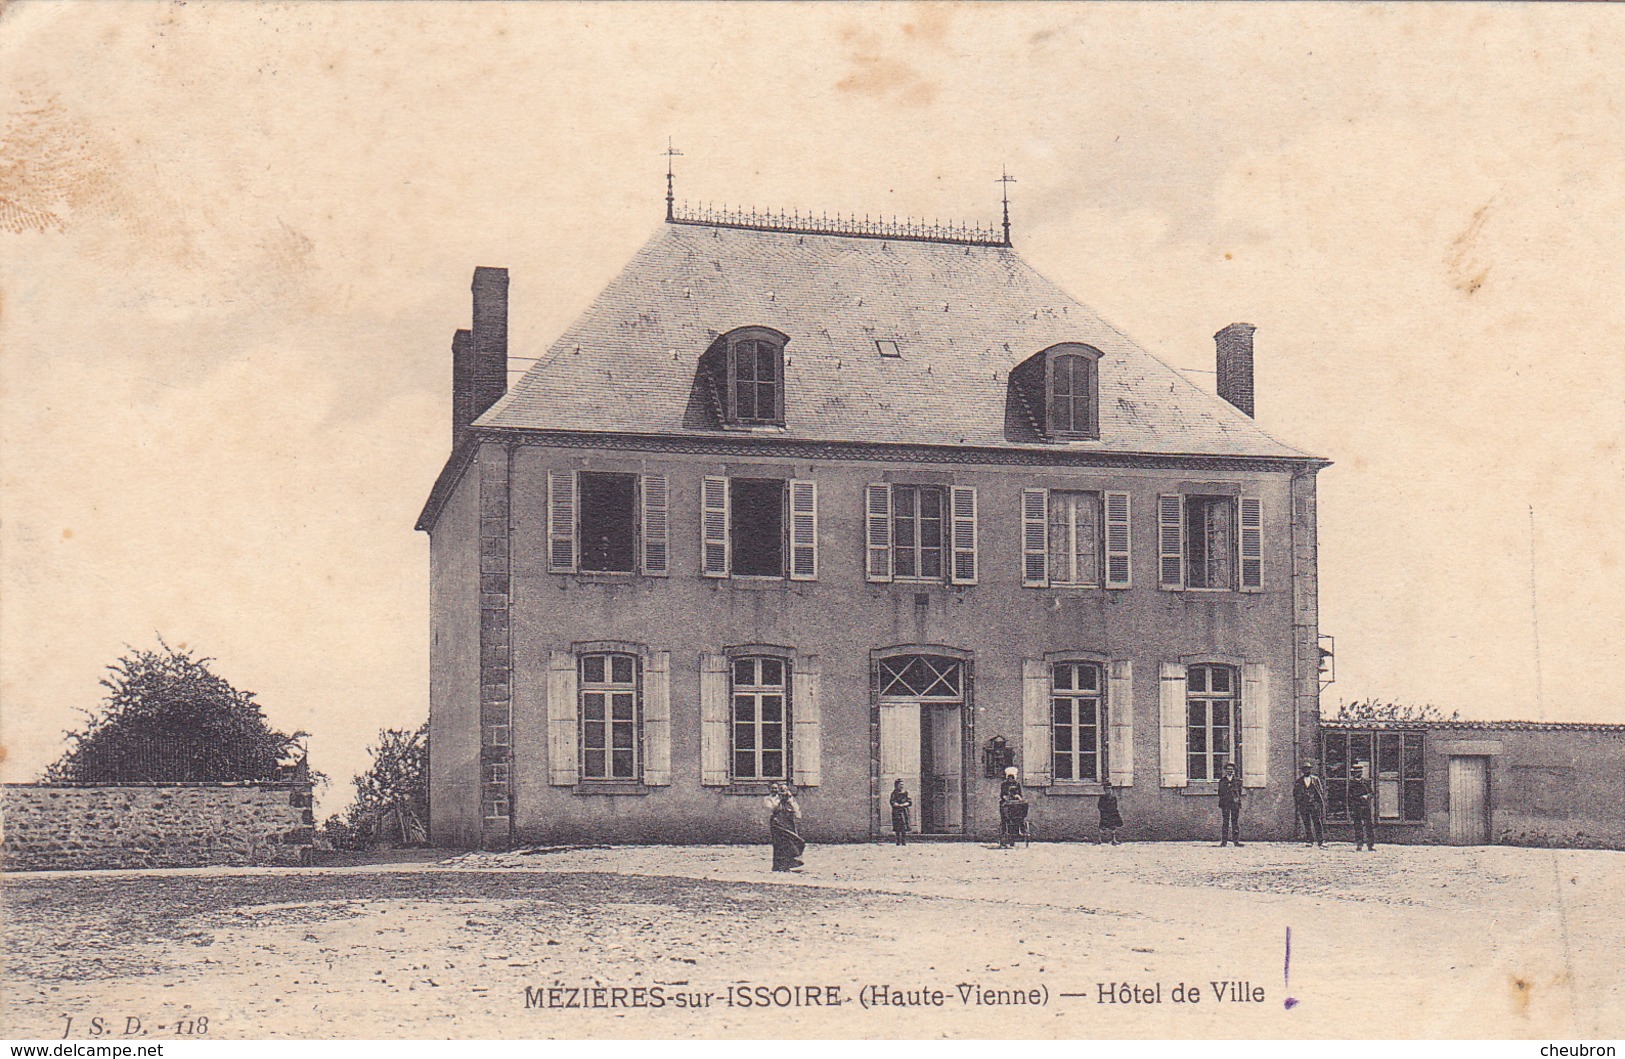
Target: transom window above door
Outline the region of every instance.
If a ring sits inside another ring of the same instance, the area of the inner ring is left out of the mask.
[[[958,701],[963,698],[963,665],[959,660],[946,657],[920,655],[883,659],[879,663],[880,695],[885,696]]]

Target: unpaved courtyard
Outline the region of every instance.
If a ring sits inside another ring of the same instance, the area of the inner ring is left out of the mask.
[[[344,868],[12,873],[1,879],[6,917],[5,1035],[16,1038],[92,1038],[132,1037],[301,1038],[697,1037],[1618,1037],[1625,1034],[1624,852],[1392,846],[1371,854],[1263,842],[1237,850],[1187,843],[1099,846],[1049,843],[1007,852],[972,843],[813,847],[802,873],[769,873],[766,847],[630,847],[484,855]]]

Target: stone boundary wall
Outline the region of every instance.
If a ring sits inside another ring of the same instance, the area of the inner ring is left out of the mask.
[[[308,863],[314,839],[312,784],[307,781],[252,783],[192,783],[108,785],[77,784],[6,784],[0,797],[0,867],[9,871],[29,870],[179,867],[211,865],[290,866]]]

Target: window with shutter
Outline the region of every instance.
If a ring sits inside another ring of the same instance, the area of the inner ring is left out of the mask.
[[[951,583],[963,585],[974,585],[977,581],[977,492],[974,487],[953,487],[950,498],[952,522],[951,529],[952,563],[950,573]]]
[[[1101,541],[1100,494],[1093,492],[1053,491],[1048,496],[1048,571],[1050,584],[1071,587],[1094,587],[1100,584]]]
[[[1046,787],[1052,784],[1051,759],[1051,716],[1049,694],[1048,665],[1041,659],[1024,659],[1022,665],[1023,707],[1023,748],[1021,765],[1023,782],[1026,786]]]
[[[1108,701],[1109,738],[1107,759],[1110,783],[1114,786],[1126,787],[1133,785],[1134,771],[1134,715],[1132,662],[1126,658],[1110,662],[1108,682]]]
[[[892,550],[892,519],[891,486],[882,482],[867,485],[865,494],[866,530],[866,578],[872,582],[889,582],[893,579]]]
[[[671,784],[670,743],[670,673],[669,652],[661,651],[650,655],[644,681],[643,722],[643,745],[644,749],[643,782],[650,786],[665,786]]]
[[[580,658],[579,685],[580,695],[581,777],[590,780],[636,780],[640,774],[639,660],[637,656],[615,652],[583,654]]]
[[[785,480],[734,477],[728,480],[728,546],[730,575],[737,577],[785,577],[785,526],[786,484]]]
[[[643,475],[641,495],[643,510],[642,539],[643,545],[643,574],[653,576],[666,576],[669,572],[669,526],[667,477],[663,475]]]
[[[1262,589],[1262,528],[1263,522],[1262,501],[1257,498],[1245,498],[1240,499],[1240,586],[1243,591],[1257,591]]]
[[[730,662],[731,698],[731,776],[736,781],[755,782],[789,779],[791,718],[788,697],[790,687],[790,666],[785,659],[776,657],[735,657]]]
[[[549,571],[554,572],[573,572],[576,568],[576,477],[573,471],[548,471],[549,500]]]
[[[821,782],[821,725],[820,676],[816,658],[802,658],[797,661],[792,678],[793,725],[792,742],[793,781],[798,787],[818,786]]]
[[[588,472],[576,474],[578,563],[580,571],[632,573],[637,567],[637,476],[633,474]]]
[[[577,664],[575,656],[568,651],[555,651],[550,656],[547,679],[548,751],[549,781],[552,785],[568,786],[578,783],[578,723]]]
[[[1048,518],[1047,491],[1043,489],[1027,489],[1022,492],[1021,511],[1023,535],[1023,585],[1029,587],[1045,587],[1049,583],[1047,560],[1048,556],[1047,533]]]
[[[1162,787],[1181,788],[1188,786],[1187,767],[1187,668],[1181,663],[1166,662],[1161,664],[1159,678],[1160,775]]]
[[[1178,590],[1184,588],[1184,560],[1183,539],[1184,523],[1182,497],[1176,494],[1158,496],[1159,561],[1159,586],[1165,590]]]
[[[700,721],[702,786],[728,786],[729,780],[731,743],[730,732],[730,678],[728,660],[723,654],[702,654],[700,661]]]
[[[730,570],[729,527],[729,479],[721,476],[705,476],[702,481],[701,495],[702,575],[708,577],[728,577]]]
[[[817,545],[818,541],[818,514],[816,482],[811,480],[791,480],[790,485],[790,544],[791,548],[790,579],[795,580],[810,581],[818,579]]]
[[[1132,586],[1130,502],[1130,493],[1109,491],[1104,494],[1105,510],[1106,588],[1125,589]]]

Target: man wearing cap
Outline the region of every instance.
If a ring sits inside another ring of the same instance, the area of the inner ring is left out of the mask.
[[[1356,850],[1374,851],[1374,802],[1372,786],[1369,781],[1369,765],[1363,761],[1355,764],[1354,773],[1348,785],[1348,802],[1349,812],[1354,825]]]
[[[1294,784],[1294,803],[1298,821],[1304,829],[1305,845],[1324,847],[1324,832],[1323,823],[1326,800],[1322,782],[1314,772],[1314,762],[1305,760],[1301,768],[1301,774]]]

